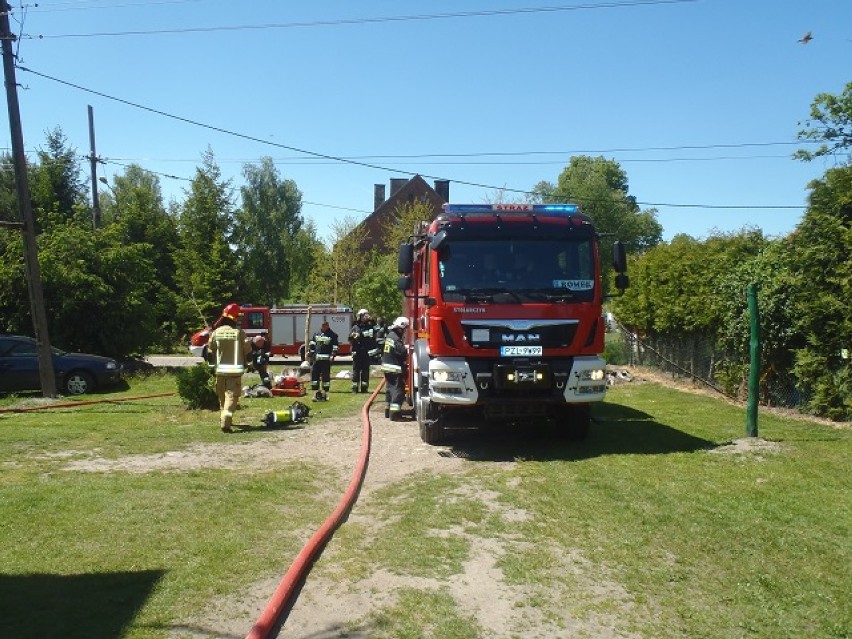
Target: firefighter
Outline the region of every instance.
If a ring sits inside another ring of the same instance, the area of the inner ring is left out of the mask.
[[[409,325],[408,318],[398,316],[390,326],[385,342],[382,357],[382,369],[384,373],[386,384],[386,414],[393,422],[401,419],[402,406],[405,395],[405,383],[407,367],[407,347],[403,340],[405,332]]]
[[[268,365],[271,353],[271,345],[266,332],[264,332],[251,338],[251,349],[250,360],[253,368],[258,374],[264,387],[271,390],[272,382],[268,370]]]
[[[331,368],[331,362],[338,352],[339,344],[338,335],[330,327],[328,321],[322,321],[321,330],[312,337],[309,346],[311,357],[313,363],[311,371],[311,389],[314,393],[314,401],[326,401],[330,390]]]
[[[356,322],[353,326],[349,337],[352,348],[352,358],[353,362],[352,375],[352,393],[360,392],[365,393],[369,390],[370,361],[380,353],[376,341],[374,324],[367,309],[360,309],[356,316]]]
[[[216,382],[216,390],[219,402],[221,431],[228,433],[233,432],[233,416],[238,407],[238,400],[241,393],[241,383],[247,356],[251,348],[242,329],[237,326],[242,313],[240,306],[232,302],[224,308],[208,343],[208,361],[213,365]]]

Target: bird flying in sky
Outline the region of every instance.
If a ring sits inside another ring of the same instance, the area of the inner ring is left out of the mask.
[[[813,39],[812,32],[808,31],[802,38],[798,40],[798,42],[806,45],[807,44]]]

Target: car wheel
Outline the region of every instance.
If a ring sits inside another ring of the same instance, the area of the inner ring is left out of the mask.
[[[66,393],[70,395],[77,395],[87,393],[94,389],[94,381],[91,375],[84,371],[73,371],[66,376],[64,385]]]

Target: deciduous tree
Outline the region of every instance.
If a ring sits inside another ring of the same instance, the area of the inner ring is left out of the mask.
[[[817,157],[828,155],[846,155],[845,161],[849,163],[852,150],[852,81],[845,86],[843,93],[839,95],[824,93],[818,94],[811,105],[810,119],[804,123],[806,127],[799,131],[798,138],[804,140],[809,140],[823,143],[815,151],[799,150],[793,155],[798,159],[809,161]]]
[[[125,246],[137,245],[145,254],[155,268],[155,275],[147,295],[147,312],[154,318],[159,330],[152,345],[167,349],[185,333],[197,324],[197,319],[189,326],[179,324],[177,317],[177,303],[175,277],[175,253],[179,245],[177,221],[164,207],[159,177],[137,165],[129,165],[123,174],[115,177],[113,187],[101,198],[103,226],[109,227],[119,243]]]
[[[534,188],[535,197],[545,202],[565,202],[579,204],[583,213],[590,217],[599,233],[610,234],[624,242],[630,252],[639,253],[659,243],[662,237],[662,227],[656,219],[656,209],[641,211],[634,196],[628,194],[628,182],[626,174],[617,162],[600,157],[574,156],[558,178],[556,185],[541,181]],[[612,247],[611,242],[600,242],[600,252],[603,269],[605,290],[608,290],[611,277]]]

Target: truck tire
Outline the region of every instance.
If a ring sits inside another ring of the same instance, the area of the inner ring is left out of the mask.
[[[441,444],[444,441],[445,435],[442,419],[427,419],[419,423],[419,429],[421,440],[425,443],[431,445]]]
[[[580,404],[567,407],[564,413],[565,425],[567,438],[572,441],[580,441],[586,439],[589,433],[591,420],[589,404]]]
[[[432,445],[438,444],[442,442],[444,438],[444,430],[442,421],[436,417],[436,412],[432,403],[428,396],[424,397],[419,386],[415,386],[413,390],[413,405],[418,424],[421,440],[425,443]]]

